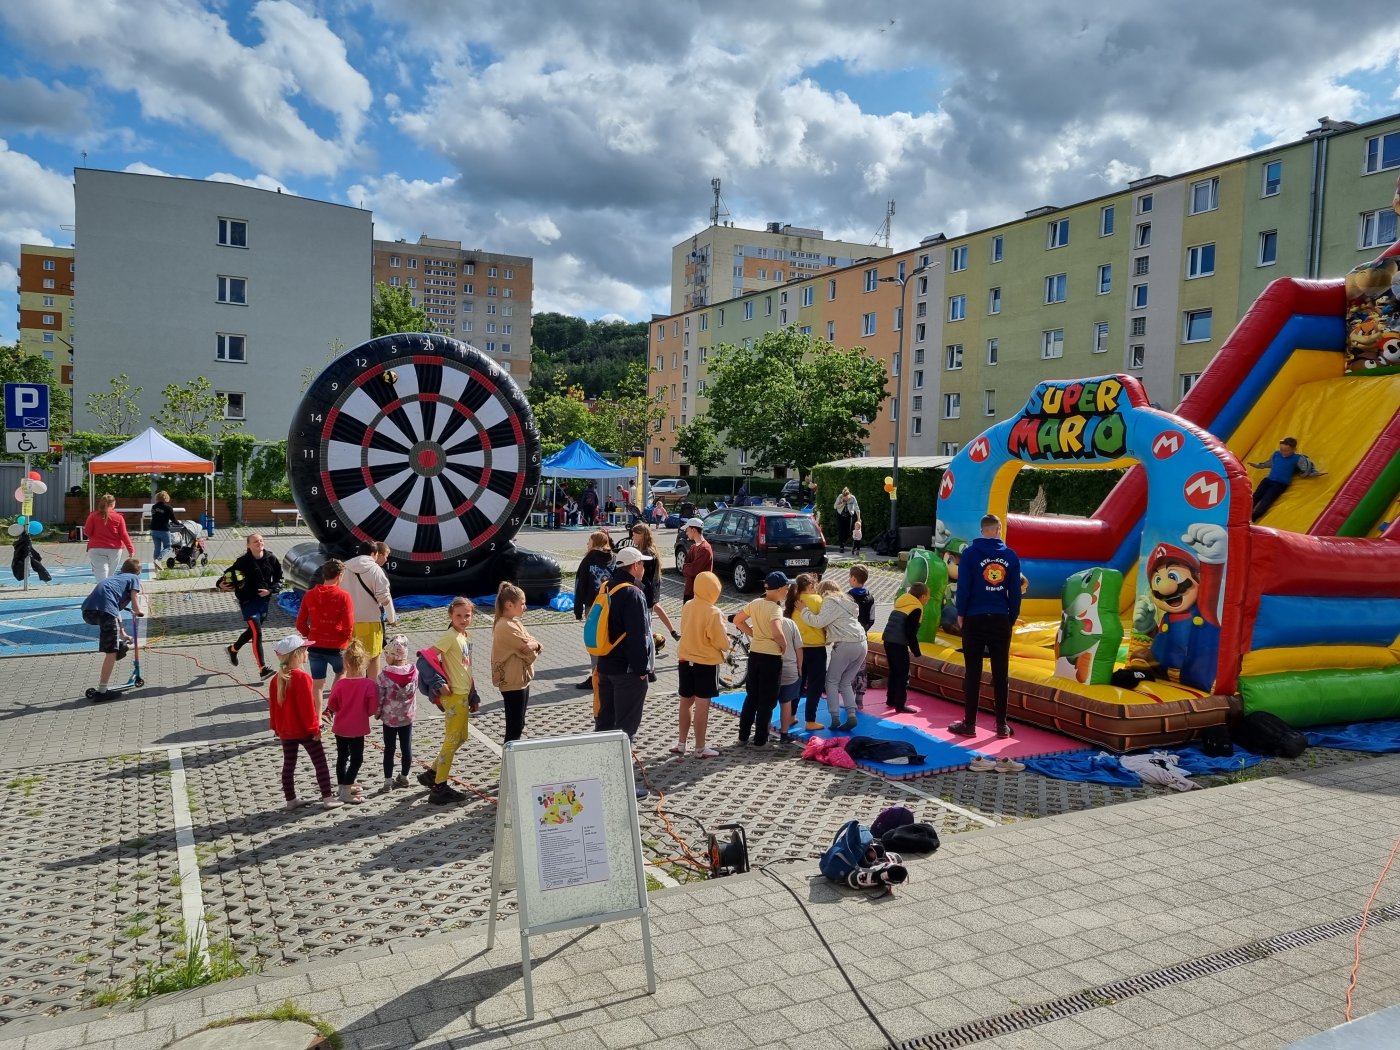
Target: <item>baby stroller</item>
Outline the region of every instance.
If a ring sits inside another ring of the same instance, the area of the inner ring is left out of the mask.
[[[202,566],[207,565],[209,560],[204,539],[204,529],[199,522],[191,520],[177,522],[178,528],[172,533],[173,546],[166,562],[167,568],[175,568],[177,564],[192,568],[197,564]]]

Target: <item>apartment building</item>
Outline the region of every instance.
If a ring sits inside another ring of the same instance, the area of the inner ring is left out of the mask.
[[[532,258],[463,248],[460,241],[423,237],[416,242],[375,240],[373,247],[373,282],[409,289],[414,305],[423,307],[434,331],[468,342],[498,362],[523,390],[529,387],[531,373],[533,264]]]
[[[226,397],[226,417],[243,421],[244,431],[269,440],[285,436],[303,391],[303,371],[319,372],[329,360],[330,346],[352,347],[368,339],[372,217],[368,211],[235,184],[81,168],[75,171],[77,250],[83,264],[76,274],[75,292],[82,306],[81,336],[75,339],[74,407],[76,429],[93,426],[84,404],[88,394],[106,392],[110,377],[126,372],[133,387],[143,388],[137,400],[147,421],[163,407],[162,388],[204,376]]]
[[[71,390],[73,379],[73,287],[76,263],[73,248],[21,244],[18,274],[18,346],[22,352],[43,358],[52,366],[56,381]]]
[[[832,269],[846,267],[864,258],[882,258],[890,254],[889,247],[826,239],[823,231],[771,221],[762,231],[715,223],[672,248],[671,311],[678,312],[781,286],[788,282]]]
[[[783,286],[653,319],[648,330],[653,392],[668,410],[650,448],[653,472],[688,473],[674,446],[674,431],[704,409],[708,357],[719,343],[741,344],[787,324],[841,346],[859,346],[888,365],[891,396],[870,426],[867,454],[889,455],[898,424],[902,455],[952,454],[993,422],[1017,411],[1039,381],[1120,372],[1138,376],[1154,401],[1170,409],[1184,396],[1260,292],[1276,277],[1341,275],[1397,239],[1396,215],[1391,206],[1400,169],[1400,113],[1362,125],[1325,119],[1300,140],[1173,176],[1150,176],[1109,194],[1067,206],[1036,206],[1016,220],[955,238],[931,237],[918,247],[813,275],[785,276]],[[736,450],[727,469],[744,465]]]

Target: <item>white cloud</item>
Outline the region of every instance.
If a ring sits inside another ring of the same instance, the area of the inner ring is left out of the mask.
[[[45,85],[33,77],[23,76],[15,79],[0,77],[0,126],[11,133],[24,132],[30,133],[41,132],[67,137],[88,131],[92,125],[86,111],[86,98],[81,92],[61,84]]]

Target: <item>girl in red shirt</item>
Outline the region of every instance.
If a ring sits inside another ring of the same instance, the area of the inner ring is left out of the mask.
[[[100,582],[115,574],[123,549],[130,558],[135,556],[134,546],[127,530],[123,516],[114,510],[116,498],[108,492],[98,497],[96,510],[89,514],[84,526],[84,531],[87,538],[86,548],[95,579]]]
[[[292,634],[280,640],[274,648],[280,664],[279,672],[271,679],[269,704],[271,728],[281,741],[283,750],[282,784],[287,810],[295,810],[306,803],[295,795],[294,775],[299,749],[304,748],[311,759],[320,791],[322,807],[328,809],[339,807],[343,804],[332,792],[326,757],[320,737],[321,730],[318,710],[313,696],[312,679],[306,670],[308,641],[299,635]]]

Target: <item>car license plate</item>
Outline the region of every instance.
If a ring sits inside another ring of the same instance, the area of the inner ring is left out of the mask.
[[[784,562],[786,567],[802,567],[810,564],[810,559],[800,558],[798,559],[788,559]]]

